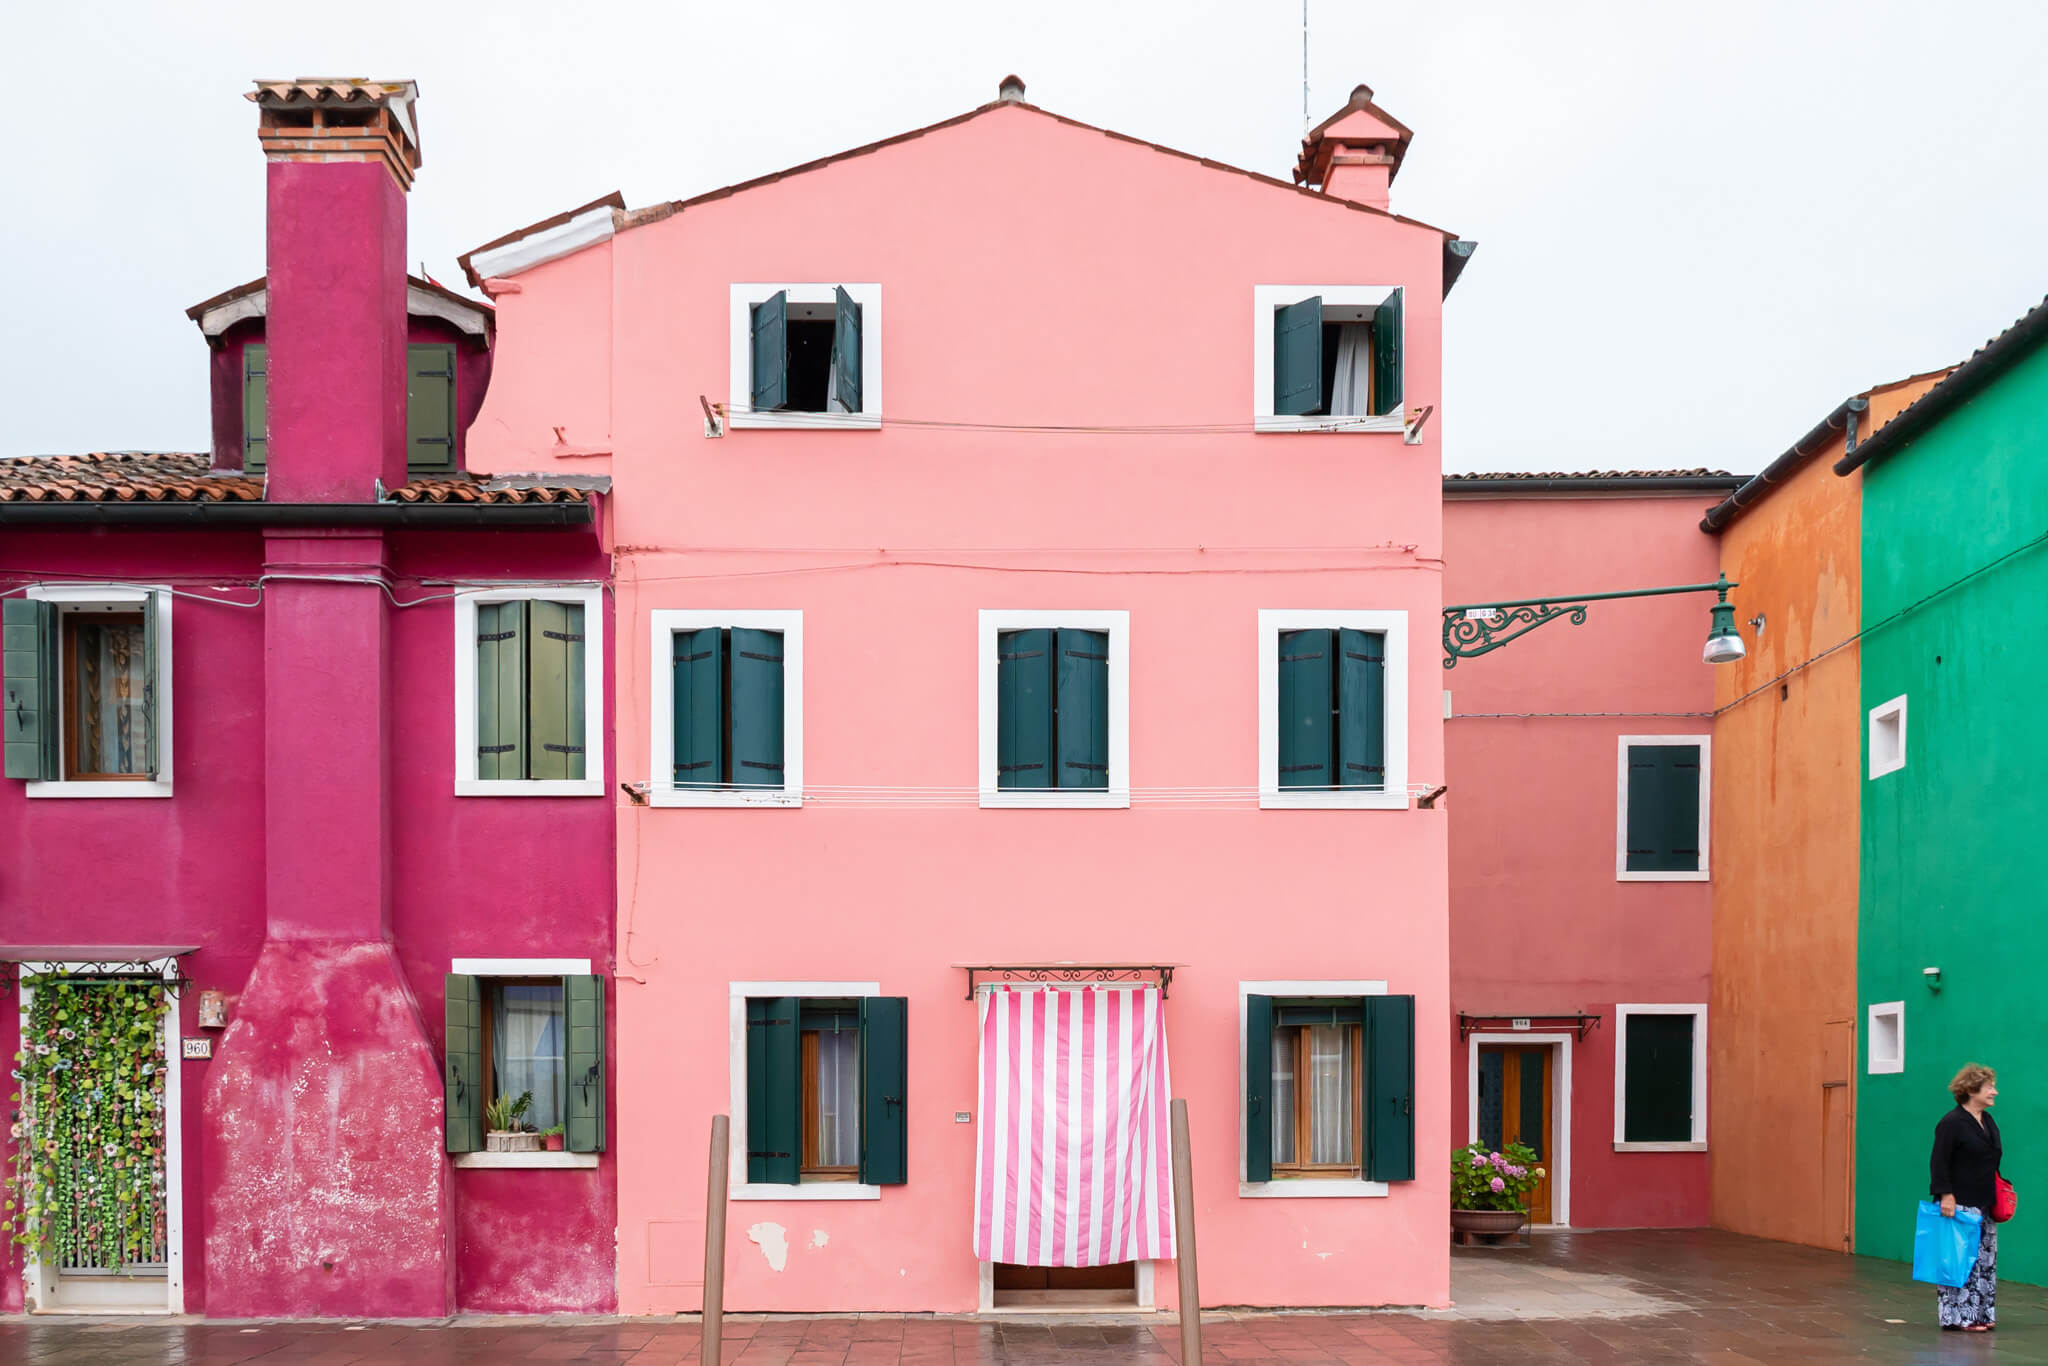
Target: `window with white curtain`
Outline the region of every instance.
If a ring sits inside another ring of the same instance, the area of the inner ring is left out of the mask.
[[[564,1122],[564,993],[561,981],[525,981],[508,979],[491,981],[486,998],[492,1097],[532,1095],[521,1122],[533,1130],[545,1131]]]
[[[818,1002],[805,1004],[801,1018],[802,1099],[802,1176],[811,1180],[857,1180],[860,1161],[859,1071],[860,1053],[860,1024],[857,1003]]]
[[[1356,1176],[1360,1168],[1362,1113],[1359,1101],[1362,1019],[1356,1007],[1277,1002],[1272,1064],[1272,1150],[1274,1178]]]

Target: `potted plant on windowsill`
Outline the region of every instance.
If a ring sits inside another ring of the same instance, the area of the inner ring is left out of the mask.
[[[564,1149],[565,1134],[563,1125],[558,1124],[541,1131],[545,1151],[558,1152]]]
[[[1528,1218],[1527,1199],[1547,1173],[1539,1164],[1537,1152],[1520,1143],[1508,1144],[1503,1151],[1492,1151],[1484,1143],[1475,1143],[1453,1150],[1451,1228],[1467,1246],[1477,1237],[1495,1241],[1518,1232]]]
[[[516,1099],[508,1094],[502,1094],[485,1106],[486,1134],[486,1152],[532,1152],[541,1150],[541,1135],[526,1130],[521,1120],[533,1102],[531,1090],[521,1093]]]

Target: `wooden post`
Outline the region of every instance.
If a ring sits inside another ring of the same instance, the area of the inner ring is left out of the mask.
[[[1183,1365],[1202,1361],[1200,1299],[1199,1295],[1191,1153],[1187,1102],[1177,1097],[1171,1103],[1172,1172],[1182,1357]]]
[[[722,1360],[723,1270],[728,1202],[729,1116],[719,1113],[712,1118],[707,1195],[706,1237],[700,1361],[714,1366]]]

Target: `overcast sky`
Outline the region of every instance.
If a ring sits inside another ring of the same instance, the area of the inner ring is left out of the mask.
[[[1394,208],[1481,243],[1447,308],[1443,428],[1447,470],[1717,466],[1752,473],[1853,391],[1962,358],[2048,293],[2048,4],[1717,0],[1698,4],[1310,0],[1310,113],[1320,120],[1361,80],[1417,135],[1394,191]],[[994,98],[999,77],[1015,69],[1042,108],[1284,178],[1303,132],[1301,0],[728,0],[641,5],[419,0],[388,6],[132,3],[15,6],[7,21],[15,133],[0,143],[7,290],[0,317],[1,454],[207,446],[203,344],[183,308],[263,272],[263,175],[246,88],[252,78],[317,74],[417,78],[425,162],[411,198],[411,258],[454,285],[461,250],[617,188],[632,206],[693,194],[942,119]]]

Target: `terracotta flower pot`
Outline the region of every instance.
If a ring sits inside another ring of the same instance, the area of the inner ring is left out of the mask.
[[[564,1147],[564,1134],[549,1134],[544,1136],[545,1150],[553,1152],[562,1151]]]
[[[1471,1210],[1453,1209],[1450,1213],[1452,1231],[1463,1246],[1492,1245],[1518,1232],[1528,1218],[1525,1210]]]

